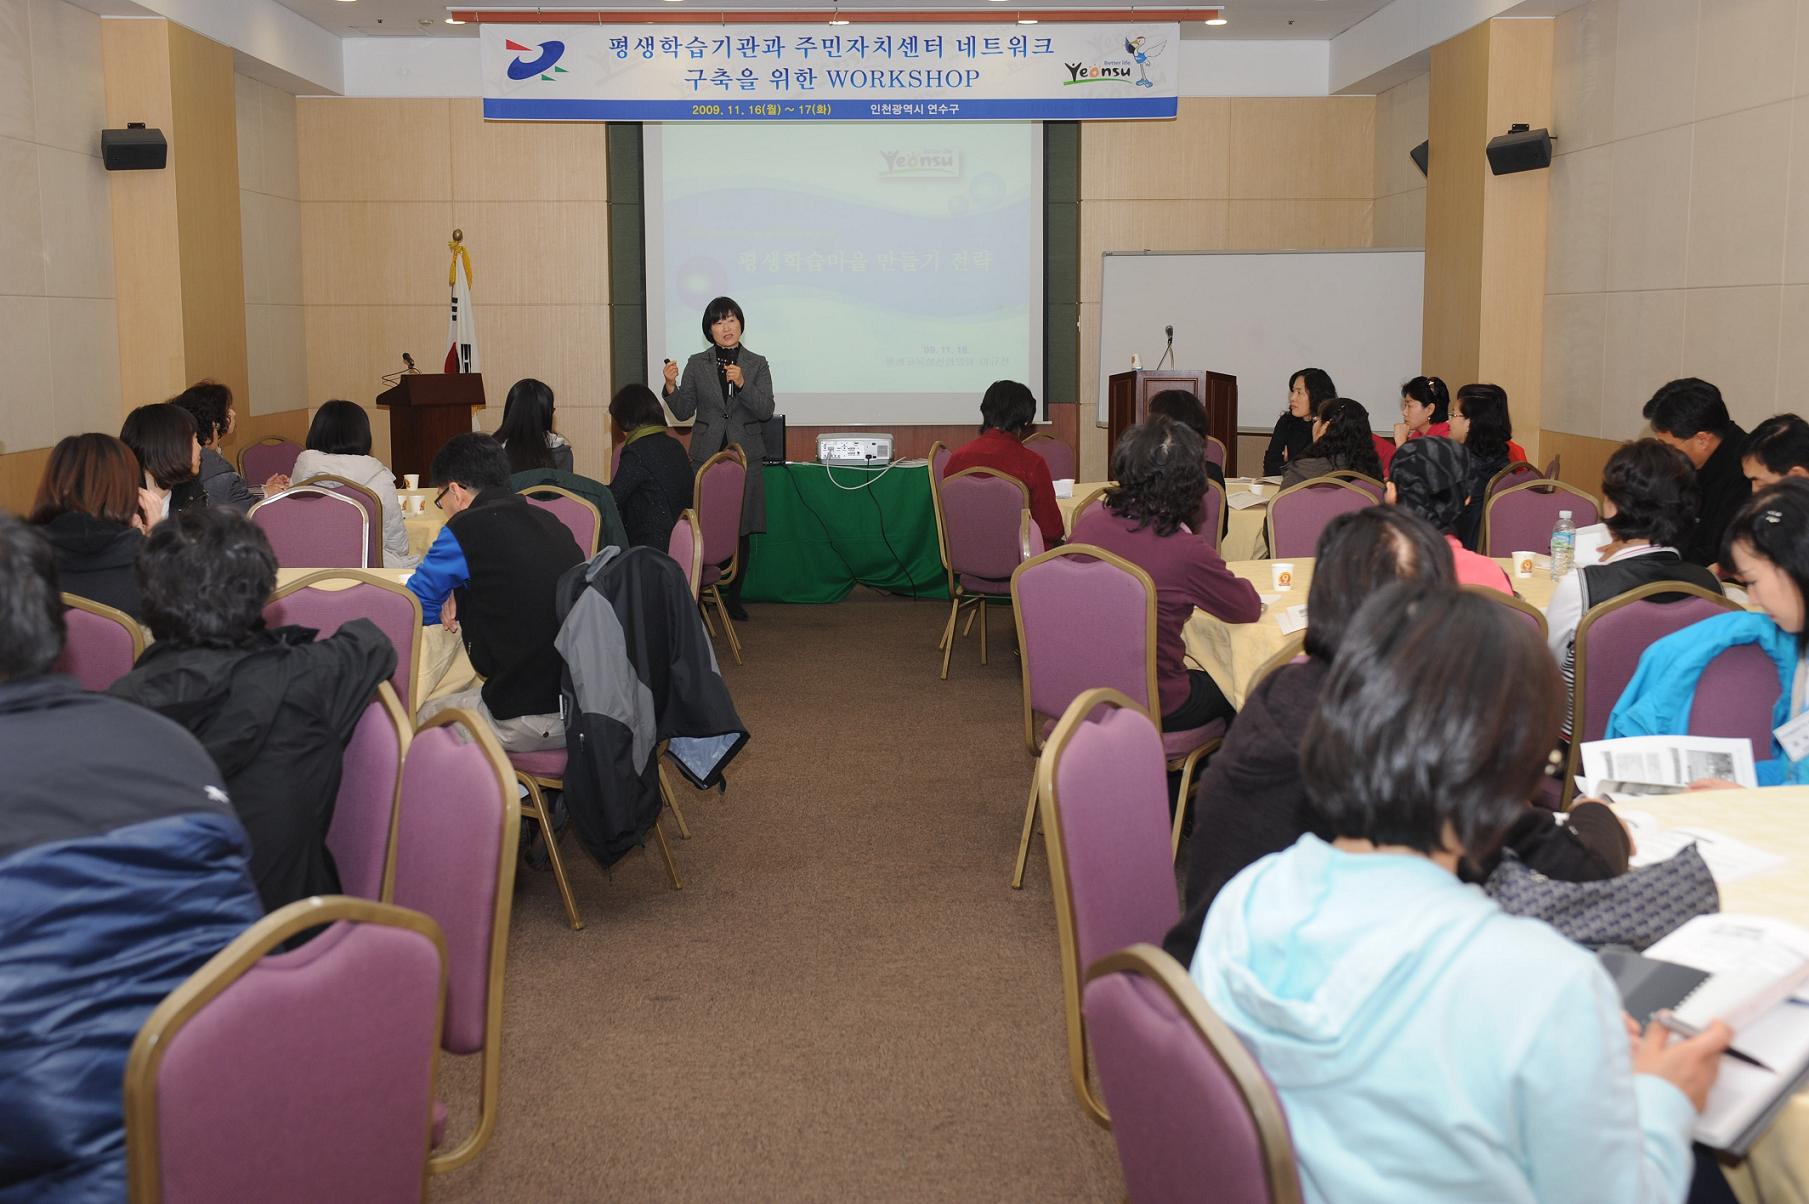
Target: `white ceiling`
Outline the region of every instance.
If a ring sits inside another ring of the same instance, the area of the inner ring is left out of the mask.
[[[1183,26],[1183,37],[1220,40],[1285,39],[1329,40],[1386,5],[1388,0],[1223,0],[1228,24],[1217,28],[1193,22]],[[277,0],[281,4],[338,36],[474,36],[476,27],[445,25],[449,0]],[[927,9],[969,10],[982,8],[997,12],[1006,21],[1015,0],[840,0],[840,7],[850,10]],[[687,7],[710,13],[740,9],[794,9],[829,13],[832,0],[678,0]],[[1136,0],[1135,4],[1114,5],[1108,0],[1022,0],[1025,7],[1120,7],[1144,10],[1211,6],[1215,0]],[[593,7],[624,9],[625,16],[635,10],[677,8],[644,0],[590,0]],[[523,0],[491,0],[491,8],[534,7]],[[577,0],[565,0],[566,5],[577,7]],[[477,1],[463,7],[483,6]]]

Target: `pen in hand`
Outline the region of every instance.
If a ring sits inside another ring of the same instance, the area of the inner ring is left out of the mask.
[[[1678,1019],[1668,1010],[1659,1010],[1652,1014],[1651,1019],[1672,1034],[1688,1039],[1700,1035],[1701,1030]],[[1756,1058],[1729,1046],[1724,1052],[1724,1056],[1749,1065],[1767,1073],[1776,1073],[1772,1068]]]

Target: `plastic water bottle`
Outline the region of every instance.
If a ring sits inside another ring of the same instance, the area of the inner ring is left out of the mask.
[[[1550,550],[1550,571],[1552,579],[1556,580],[1571,571],[1573,566],[1575,539],[1575,527],[1570,510],[1561,510],[1551,535]]]

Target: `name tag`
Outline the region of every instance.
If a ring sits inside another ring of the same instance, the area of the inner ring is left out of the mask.
[[[1804,712],[1788,722],[1774,729],[1774,736],[1787,757],[1794,761],[1799,761],[1809,757],[1809,712]]]

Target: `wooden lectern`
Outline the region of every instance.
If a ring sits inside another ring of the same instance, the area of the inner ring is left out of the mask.
[[[377,395],[376,404],[389,410],[391,437],[391,471],[398,476],[417,472],[426,481],[433,457],[449,438],[472,430],[472,411],[485,405],[482,374],[430,374],[412,373],[402,375],[395,386]]]
[[[1226,477],[1237,476],[1238,386],[1236,376],[1207,371],[1139,369],[1112,374],[1108,378],[1108,462],[1118,439],[1125,429],[1145,420],[1149,399],[1166,390],[1177,389],[1189,392],[1202,401],[1207,413],[1209,432],[1226,445]]]

